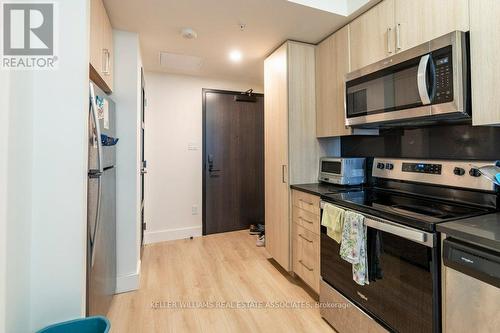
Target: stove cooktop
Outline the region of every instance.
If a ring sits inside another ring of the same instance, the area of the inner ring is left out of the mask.
[[[439,223],[459,219],[490,213],[492,211],[485,208],[460,204],[442,200],[425,198],[415,195],[373,188],[369,188],[326,194],[321,198],[325,201],[330,202],[361,212],[427,231],[435,231],[435,225]]]

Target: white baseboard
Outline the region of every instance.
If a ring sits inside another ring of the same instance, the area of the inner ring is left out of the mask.
[[[123,276],[117,276],[116,287],[115,292],[118,293],[122,293],[137,290],[139,289],[140,282],[141,262],[139,259],[137,266],[137,272],[133,273]]]
[[[183,239],[191,237],[197,237],[202,235],[202,227],[200,226],[198,227],[190,227],[180,228],[161,230],[162,231],[145,232],[144,237],[145,244],[149,244],[154,243],[166,241],[173,240]]]

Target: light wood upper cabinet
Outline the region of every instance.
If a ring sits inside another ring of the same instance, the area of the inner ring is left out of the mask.
[[[341,29],[318,45],[316,51],[316,108],[317,124],[316,133],[317,137],[328,137],[349,135],[353,134],[351,128],[345,126],[345,75],[350,71],[349,50],[349,27],[347,26]]]
[[[290,184],[317,182],[317,172],[319,165],[319,158],[322,153],[316,134],[315,89],[315,45],[289,41],[284,44],[267,58],[264,63],[264,81],[265,103],[264,109],[265,163],[265,212],[266,234],[266,249],[276,262],[288,271],[292,271],[291,238],[292,231],[291,224],[291,201]]]
[[[396,51],[399,52],[421,44],[456,30],[465,31],[469,31],[469,9],[468,0],[395,0],[395,17]]]
[[[103,5],[101,0],[91,0],[90,9],[91,7],[90,22],[90,63],[93,67],[97,69],[101,67],[102,57],[101,47],[102,39],[103,24],[104,20],[102,16],[103,12]]]
[[[113,59],[114,55],[113,50],[113,39],[112,28],[107,13],[103,4],[102,0],[91,0],[90,35],[90,59],[91,71],[90,75],[92,80],[103,90],[109,94],[113,88]]]
[[[353,21],[349,24],[350,30],[350,42],[351,70],[353,71],[383,59],[395,53],[394,38],[394,0],[385,0],[380,3]]]
[[[500,26],[498,19],[500,16],[500,1],[496,0],[471,0],[470,9],[470,41],[472,101],[473,125],[500,125],[500,95],[495,91],[497,86],[500,81],[500,51]]]
[[[350,23],[350,36],[351,70],[353,71],[381,60],[394,54],[408,49],[456,30],[469,31],[469,0],[385,0],[374,7]]]
[[[104,60],[104,79],[112,91],[113,88],[114,61],[113,30],[110,21],[106,14],[104,22],[103,37],[104,57],[103,62]]]

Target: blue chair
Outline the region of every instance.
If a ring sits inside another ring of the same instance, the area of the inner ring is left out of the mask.
[[[94,316],[92,317],[82,318],[52,325],[38,331],[37,333],[108,333],[110,329],[110,323],[108,319],[102,316]]]

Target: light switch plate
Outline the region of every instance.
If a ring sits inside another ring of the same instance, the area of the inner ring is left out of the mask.
[[[193,205],[192,208],[192,215],[198,215],[198,207],[197,205]]]
[[[195,151],[199,149],[198,145],[195,143],[189,143],[188,146],[188,150],[193,151]]]

